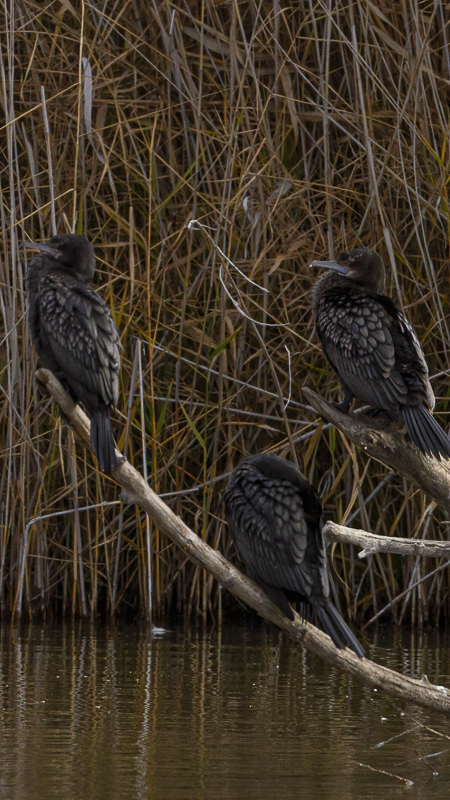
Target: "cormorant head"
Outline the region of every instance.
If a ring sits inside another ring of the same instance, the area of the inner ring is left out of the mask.
[[[311,514],[320,520],[322,512],[322,507],[316,491],[313,486],[309,483],[295,464],[273,453],[259,453],[250,456],[244,457],[240,463],[238,469],[244,467],[256,469],[269,479],[276,479],[283,480],[292,484],[299,490],[302,497],[304,509],[306,514]]]
[[[291,482],[295,482],[299,477],[304,480],[303,476],[298,467],[292,462],[273,453],[258,453],[253,455],[247,456],[242,459],[239,466],[247,464],[257,469],[269,478],[274,478],[278,477]]]
[[[374,250],[362,248],[357,248],[341,253],[334,261],[314,261],[309,265],[312,267],[319,267],[333,270],[354,283],[365,288],[368,292],[377,293],[383,292],[385,287],[385,269],[384,264],[381,258]]]
[[[74,234],[62,234],[53,236],[47,243],[34,243],[24,242],[25,246],[36,249],[43,253],[51,256],[59,262],[72,269],[79,275],[91,281],[95,271],[95,257],[93,248],[90,242],[84,235]]]

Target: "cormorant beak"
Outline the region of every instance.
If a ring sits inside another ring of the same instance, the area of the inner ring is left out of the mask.
[[[342,264],[335,260],[329,261],[314,261],[310,263],[309,267],[315,267],[329,269],[333,270],[345,276],[351,271],[349,267]]]
[[[38,243],[23,241],[22,243],[25,247],[37,250],[41,252],[49,255],[53,257],[60,255],[60,251],[46,243]]]

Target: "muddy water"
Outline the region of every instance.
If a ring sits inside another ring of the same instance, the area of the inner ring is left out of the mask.
[[[446,800],[450,797],[450,729],[449,719],[402,704],[332,669],[265,626],[248,623],[204,633],[174,626],[168,632],[152,637],[144,626],[105,628],[62,625],[16,630],[5,627],[0,633],[0,798],[11,800],[70,800],[151,798],[155,800],[329,800],[360,800],[396,798]],[[427,674],[429,680],[450,686],[449,638],[441,633],[421,637],[405,633],[393,635],[380,631],[368,649],[375,660],[412,676]]]

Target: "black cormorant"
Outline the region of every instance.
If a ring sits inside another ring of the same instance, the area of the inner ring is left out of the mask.
[[[361,658],[365,652],[330,600],[330,596],[325,545],[322,530],[322,508],[316,491],[294,464],[273,454],[257,454],[243,459],[234,472],[224,494],[226,516],[231,536],[249,575],[290,620],[295,619],[290,601],[301,602],[301,615],[308,618],[313,610],[338,649],[343,649],[346,643]]]
[[[95,269],[94,248],[85,236],[73,234],[54,235],[47,244],[25,243],[29,247],[39,250],[40,254],[33,258],[26,275],[26,282],[29,300],[29,325],[35,346],[44,368],[49,369],[59,378],[74,400],[83,403],[91,418],[91,443],[102,470],[109,475],[118,466],[110,417],[110,407],[118,404],[120,359],[118,333],[105,303],[90,285]]]
[[[425,454],[440,459],[450,457],[450,440],[432,415],[435,399],[428,376],[428,368],[417,336],[403,313],[390,298],[383,294],[385,286],[385,268],[381,258],[374,250],[359,248],[342,253],[333,261],[313,261],[311,266],[330,270],[315,283],[312,294],[312,303],[316,329],[325,355],[339,377],[344,394],[343,401],[336,406],[346,414],[354,397],[377,409],[381,409],[392,419],[397,419],[400,410],[412,441]]]

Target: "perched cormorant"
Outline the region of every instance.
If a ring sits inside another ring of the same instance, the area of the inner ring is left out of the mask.
[[[283,458],[272,454],[257,454],[243,459],[234,472],[224,494],[226,516],[231,536],[249,575],[289,619],[295,619],[289,600],[301,602],[301,614],[307,619],[313,610],[337,648],[343,649],[346,643],[361,658],[365,652],[330,600],[325,544],[322,531],[322,508],[314,487],[306,481],[297,467]]]
[[[450,457],[450,440],[432,415],[435,399],[428,376],[428,368],[417,336],[403,313],[390,298],[382,294],[385,287],[385,268],[381,258],[374,250],[360,248],[341,253],[334,261],[313,261],[311,266],[331,270],[316,282],[312,294],[312,303],[316,329],[325,355],[339,377],[344,394],[343,401],[336,406],[346,414],[354,397],[377,409],[382,409],[390,419],[397,419],[401,411],[412,441],[425,454],[440,459]]]
[[[73,234],[52,236],[47,244],[24,243],[41,252],[31,262],[26,275],[26,282],[29,299],[29,326],[36,349],[44,368],[49,369],[59,378],[74,400],[83,403],[91,418],[91,443],[102,470],[108,474],[118,467],[110,418],[110,407],[117,405],[119,393],[119,371],[120,367],[119,336],[106,304],[90,285],[95,269],[94,248],[85,236]]]

